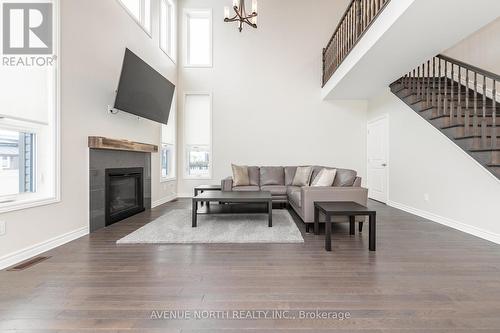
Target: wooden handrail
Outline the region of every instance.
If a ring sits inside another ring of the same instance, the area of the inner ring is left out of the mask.
[[[461,67],[485,76],[500,82],[500,75],[488,71],[472,65],[456,59],[449,57],[445,55],[440,54],[436,57],[449,62],[459,66]]]
[[[351,0],[346,10],[343,14],[332,36],[323,50],[323,66],[322,85],[323,87],[342,63],[378,16],[386,7],[390,0]]]

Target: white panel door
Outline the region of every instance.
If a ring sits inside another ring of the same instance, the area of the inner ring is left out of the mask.
[[[388,190],[387,186],[388,182],[388,117],[384,115],[384,117],[368,123],[368,142],[367,146],[368,160],[368,179],[367,179],[370,198],[381,202],[386,203],[388,196]]]

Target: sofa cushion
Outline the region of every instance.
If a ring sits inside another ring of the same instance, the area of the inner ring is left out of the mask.
[[[233,186],[248,186],[250,185],[249,176],[249,172],[248,167],[235,165],[233,163],[232,167],[233,177]]]
[[[292,185],[295,175],[297,168],[298,167],[289,166],[284,168],[285,174],[285,185],[290,186]]]
[[[301,198],[301,190],[299,189],[300,190],[295,190],[290,193],[289,193],[288,197],[290,202],[297,207],[301,208],[302,207]]]
[[[249,184],[249,185],[254,186],[259,186],[260,184],[260,168],[255,166],[250,166],[249,168],[248,166]]]
[[[312,167],[297,167],[297,168],[292,185],[295,186],[306,186],[310,184],[310,179],[313,171]]]
[[[297,186],[288,186],[287,189],[287,195],[290,196],[291,194],[292,193],[296,191],[300,191],[301,189],[301,187]]]
[[[313,170],[311,178],[311,183],[313,182],[316,177],[317,177],[319,173],[324,167],[320,166],[312,166]]]
[[[260,186],[277,185],[285,185],[284,167],[261,167],[260,170]]]
[[[260,190],[259,186],[236,186],[238,187],[233,187],[233,191],[240,191],[244,192],[249,191],[260,191]]]
[[[318,175],[313,181],[311,185],[311,186],[316,187],[332,187],[336,176],[337,169],[331,169],[323,168]]]
[[[356,179],[357,173],[357,172],[353,170],[343,169],[337,169],[335,180],[333,184],[334,187],[352,187]]]
[[[272,195],[286,195],[287,193],[287,187],[283,185],[269,185],[265,186],[261,186],[261,191],[267,191],[271,192]]]

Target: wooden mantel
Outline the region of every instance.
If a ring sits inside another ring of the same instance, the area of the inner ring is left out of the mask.
[[[136,142],[126,140],[114,139],[107,138],[103,137],[90,136],[88,139],[88,144],[89,148],[98,149],[129,151],[139,152],[154,153],[158,153],[158,146],[154,145]]]

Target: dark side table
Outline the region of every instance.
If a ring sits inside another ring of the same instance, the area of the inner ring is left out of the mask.
[[[326,251],[331,251],[332,242],[331,241],[331,217],[336,216],[345,216],[349,217],[351,233],[352,235],[354,224],[354,220],[356,216],[369,216],[369,251],[376,251],[376,211],[354,202],[314,202],[314,228],[315,234],[319,234],[319,214],[321,213],[325,215],[325,247]]]
[[[221,191],[221,186],[220,184],[218,185],[201,185],[194,188],[194,197],[198,196],[199,193],[203,193],[207,191]],[[205,205],[204,204],[204,202],[200,202],[201,206]],[[211,202],[207,202],[207,206],[209,206]]]

